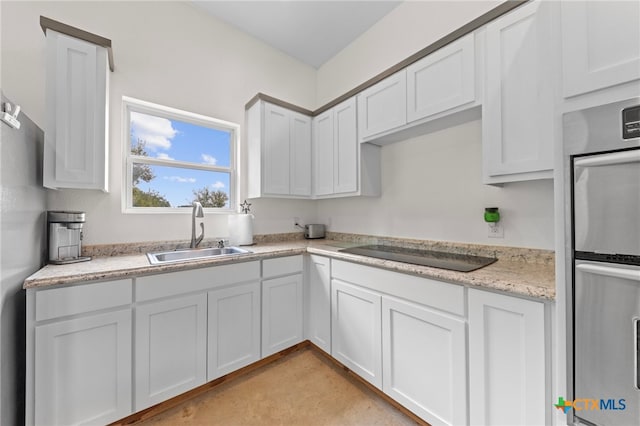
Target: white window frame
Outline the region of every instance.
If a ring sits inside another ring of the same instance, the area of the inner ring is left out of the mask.
[[[131,214],[147,214],[151,213],[172,214],[191,214],[191,207],[132,207],[132,180],[133,162],[151,165],[179,167],[190,169],[229,173],[229,193],[228,207],[222,208],[204,208],[205,213],[216,213],[227,214],[236,213],[236,206],[238,202],[240,184],[239,175],[240,126],[237,124],[190,112],[128,97],[123,95],[122,120],[123,160],[122,207],[122,213]],[[227,167],[142,156],[131,155],[130,126],[131,122],[130,115],[131,111],[147,114],[172,120],[176,120],[196,125],[231,132],[229,163]]]

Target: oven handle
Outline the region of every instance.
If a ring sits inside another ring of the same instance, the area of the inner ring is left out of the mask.
[[[581,263],[576,265],[576,269],[583,272],[613,277],[635,281],[640,282],[640,270],[632,269],[628,269],[618,268],[590,263]]]
[[[625,151],[607,154],[597,155],[586,157],[576,158],[574,161],[574,167],[584,167],[603,166],[630,163],[640,162],[640,150],[631,150],[629,151]]]

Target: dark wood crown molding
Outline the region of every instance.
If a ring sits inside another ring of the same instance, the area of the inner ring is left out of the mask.
[[[112,48],[112,44],[111,40],[89,32],[77,28],[54,20],[40,15],[40,25],[45,35],[48,29],[82,40],[98,45],[107,49],[109,65],[110,71],[114,72],[114,65]]]

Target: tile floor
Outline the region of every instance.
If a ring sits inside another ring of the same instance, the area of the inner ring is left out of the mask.
[[[348,425],[416,425],[414,421],[367,388],[314,349],[305,348],[248,374],[218,386],[209,391],[151,418],[135,424],[148,426],[175,425]]]

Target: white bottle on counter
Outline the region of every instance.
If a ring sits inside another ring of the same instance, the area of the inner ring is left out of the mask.
[[[240,246],[253,245],[253,223],[254,215],[241,213],[241,214],[228,215],[229,236],[230,244],[236,246]]]

